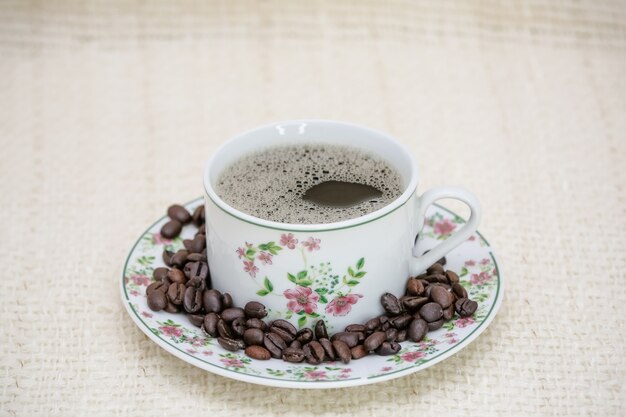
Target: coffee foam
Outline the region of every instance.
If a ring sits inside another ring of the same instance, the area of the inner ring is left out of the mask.
[[[285,223],[327,223],[345,220],[362,216],[386,206],[402,194],[401,183],[398,173],[386,162],[380,158],[359,149],[345,146],[324,144],[309,144],[272,147],[244,156],[225,169],[220,176],[216,188],[217,194],[227,203],[241,211],[263,219]],[[383,193],[380,197],[348,207],[334,207],[324,206],[302,199],[304,192],[314,185],[331,180],[365,184],[375,187]]]

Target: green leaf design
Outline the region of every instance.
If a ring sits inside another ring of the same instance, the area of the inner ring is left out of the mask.
[[[320,295],[319,300],[320,302],[324,304],[328,303],[328,302],[327,298],[323,295]]]
[[[356,266],[358,270],[362,269],[364,266],[364,262],[365,262],[363,257],[357,261]]]
[[[299,328],[302,328],[305,324],[307,320],[307,317],[305,316],[303,316],[298,320],[298,324]]]
[[[468,274],[469,271],[468,270],[466,267],[463,267],[460,274],[458,275],[461,277],[462,277]]]
[[[287,274],[288,276],[288,280],[294,283],[296,283],[296,278],[293,274],[289,273]]]
[[[285,319],[290,319],[292,317],[293,313],[290,309],[285,315]]]
[[[349,280],[351,281],[347,281],[347,285],[353,287],[351,286],[355,286],[359,284],[359,281],[355,280]]]
[[[297,284],[301,286],[306,287],[310,286],[313,282],[311,280],[307,279],[297,280]]]
[[[269,249],[269,248],[268,244],[260,244],[259,246],[258,244],[258,248],[261,250],[264,250],[265,251]]]
[[[353,277],[355,276],[355,273],[353,269],[351,268],[353,267],[348,267],[348,274]]]
[[[265,296],[269,294],[269,292],[267,290],[263,289],[260,290],[255,293],[260,296]]]
[[[273,286],[270,280],[269,280],[267,276],[264,279],[264,287],[268,290],[268,294],[269,293],[273,291]]]
[[[310,313],[309,316],[313,318],[315,318],[319,317],[319,314],[314,312],[312,313]]]
[[[245,256],[250,260],[254,260],[254,255],[256,254],[256,250],[255,250],[251,248],[247,248]]]
[[[302,279],[307,277],[308,273],[306,270],[301,270],[303,271],[298,272],[297,277],[298,279]]]
[[[314,292],[316,292],[320,295],[322,295],[327,294],[328,290],[325,288],[318,288],[314,290],[316,291]]]
[[[361,278],[366,275],[366,272],[364,271],[360,271],[353,276],[356,278]]]

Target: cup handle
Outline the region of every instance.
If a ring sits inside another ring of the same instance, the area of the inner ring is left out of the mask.
[[[451,198],[459,200],[463,202],[469,206],[471,213],[469,220],[457,231],[445,240],[433,248],[427,253],[420,256],[416,254],[417,244],[417,240],[415,243],[411,268],[411,272],[413,276],[423,272],[438,260],[465,241],[476,231],[481,217],[481,208],[478,199],[471,193],[463,188],[457,187],[437,187],[427,191],[419,197],[418,204],[418,216],[419,234],[423,228],[425,215],[427,208],[437,200],[445,198]]]

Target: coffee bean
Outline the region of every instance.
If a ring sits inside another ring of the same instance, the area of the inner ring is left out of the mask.
[[[221,318],[225,321],[229,323],[236,319],[240,317],[243,318],[245,317],[245,313],[243,309],[238,307],[229,307],[231,308],[224,309],[221,313]]]
[[[271,327],[272,328],[279,328],[284,330],[289,333],[289,334],[295,338],[296,334],[297,334],[297,330],[289,321],[281,319],[276,319],[278,320],[273,321]]]
[[[188,252],[190,252],[191,244],[192,240],[190,239],[184,239],[183,242],[183,244],[185,248]]]
[[[458,314],[462,317],[467,317],[473,315],[476,311],[479,305],[474,301],[467,298],[461,298],[455,302],[455,309]]]
[[[443,317],[444,321],[447,321],[452,319],[454,315],[455,311],[454,305],[450,305],[449,307],[443,310]]]
[[[448,281],[446,276],[442,274],[433,274],[425,277],[424,280],[429,283],[438,283],[447,284]]]
[[[168,300],[168,302],[166,306],[163,310],[169,313],[175,314],[180,312],[180,307],[174,304]]]
[[[402,329],[406,328],[413,319],[414,318],[410,315],[405,313],[390,320],[391,325],[397,329],[401,330]]]
[[[175,266],[179,268],[183,268],[187,261],[188,251],[184,249],[182,249],[178,251],[171,257],[170,262],[173,266]]]
[[[289,344],[295,340],[295,336],[290,334],[289,332],[279,327],[276,327],[272,325],[269,330],[271,332],[276,334],[282,338],[287,344]]]
[[[150,309],[156,312],[163,310],[167,306],[168,302],[166,295],[163,291],[152,291],[147,298],[147,303]]]
[[[222,310],[222,296],[220,292],[215,289],[208,289],[203,292],[203,307],[206,312],[211,312],[220,313]]]
[[[325,352],[325,356],[328,360],[333,361],[336,359],[336,355],[332,344],[329,339],[323,338],[318,340],[318,341],[322,346],[323,347]]]
[[[184,295],[183,302],[183,306],[186,312],[191,313],[195,313],[199,311],[202,307],[202,291],[199,290],[193,287],[187,287]]]
[[[201,261],[206,262],[206,257],[199,253],[190,253],[187,258],[187,261],[190,262],[197,262]]]
[[[394,328],[390,328],[385,331],[386,336],[386,340],[390,342],[395,341],[396,341],[398,333],[398,330]]]
[[[254,301],[249,301],[244,307],[245,315],[251,318],[258,318],[260,319],[266,317],[268,313],[264,305],[258,302]]]
[[[459,277],[454,271],[448,270],[445,273],[446,277],[447,277],[450,284],[452,285],[459,282],[460,281]]]
[[[387,321],[380,326],[379,330],[384,331],[389,330],[387,329],[391,328],[391,322]]]
[[[399,343],[395,342],[383,342],[381,346],[375,351],[378,355],[385,356],[392,355],[397,353],[401,350],[401,346]]]
[[[293,340],[289,346],[289,347],[300,348],[298,349],[302,348],[302,344],[297,340]]]
[[[358,338],[358,344],[362,344],[366,337],[364,332],[350,332],[357,334]]]
[[[162,256],[162,258],[164,262],[167,266],[171,266],[171,261],[170,263],[171,258],[174,254],[174,252],[168,250],[164,250]]]
[[[395,341],[399,343],[403,342],[407,340],[407,330],[401,330],[400,332],[399,330]]]
[[[424,286],[422,283],[422,281],[416,278],[410,278],[407,283],[406,290],[407,294],[414,296],[419,296],[423,294],[424,292]]]
[[[327,330],[325,324],[323,320],[318,320],[315,325],[315,335],[318,340],[322,338],[328,338],[328,335]]]
[[[183,301],[186,289],[185,285],[181,283],[172,283],[169,287],[167,293],[168,298],[170,302],[176,305],[181,305]]]
[[[191,215],[183,206],[176,204],[170,206],[167,210],[167,215],[172,219],[177,221],[182,224],[186,224],[192,221]]]
[[[221,318],[220,318],[217,323],[216,329],[219,336],[227,338],[234,338],[234,335],[230,327],[227,322],[226,322]]]
[[[466,290],[459,282],[452,284],[452,290],[455,295],[459,298],[468,298],[468,294]]]
[[[351,352],[349,346],[344,342],[340,340],[335,340],[331,342],[336,353],[338,358],[345,364],[349,363],[351,359]]]
[[[431,266],[431,267],[427,269],[427,273],[428,275],[439,274],[446,274],[442,265],[438,263],[436,263]]]
[[[359,337],[357,333],[347,332],[338,332],[340,333],[336,333],[331,337],[331,341],[340,340],[347,344],[349,348],[351,348],[357,345]]]
[[[243,334],[243,338],[244,342],[248,345],[263,345],[264,336],[264,332],[260,329],[256,328],[248,328]]]
[[[454,299],[453,295],[442,286],[435,286],[431,291],[430,295],[432,300],[440,305],[444,310],[453,304]]]
[[[243,337],[243,335],[246,330],[245,321],[247,320],[243,317],[239,317],[235,319],[234,319],[231,324],[231,328],[235,337],[239,339]]]
[[[310,364],[318,364],[324,361],[325,357],[325,353],[324,349],[321,344],[317,341],[312,341],[305,345],[304,345],[302,349],[304,353],[306,361]]]
[[[365,323],[365,326],[368,331],[373,331],[380,327],[381,323],[379,318],[377,317],[376,317],[369,320]]]
[[[265,322],[259,319],[254,318],[252,319],[248,319],[246,322],[246,327],[259,329],[265,332],[267,330],[267,326]]]
[[[197,327],[201,327],[203,323],[204,319],[204,315],[198,314],[190,314],[187,316],[191,324]]]
[[[303,349],[294,347],[289,347],[282,351],[282,359],[287,362],[294,363],[298,363],[302,362],[305,358],[305,353]]]
[[[308,328],[302,328],[296,335],[296,340],[300,342],[303,345],[310,342],[312,340],[313,340],[314,335],[312,330]]]
[[[257,345],[253,345],[246,347],[244,353],[248,356],[254,359],[259,360],[268,360],[272,357],[271,356],[270,352],[265,348],[261,346]]]
[[[164,224],[161,229],[160,232],[163,237],[168,239],[172,239],[178,236],[182,229],[182,224],[178,221],[174,220],[170,220],[170,221]]]
[[[402,298],[402,303],[405,308],[406,309],[411,312],[413,312],[419,309],[422,305],[426,304],[429,300],[427,297],[408,296]]]
[[[443,315],[443,311],[440,305],[434,302],[430,302],[421,307],[419,311],[419,315],[428,322],[434,322],[440,319]]]
[[[228,293],[223,293],[222,296],[222,308],[224,309],[233,307],[233,303],[232,296]],[[210,277],[211,276],[207,277],[210,278]]]
[[[348,325],[345,329],[345,331],[350,332],[364,332],[367,330],[366,326],[359,324],[350,324],[352,325]]]
[[[266,349],[270,352],[272,357],[279,359],[282,355],[282,351],[287,347],[283,339],[279,336],[274,333],[266,333],[264,339],[263,343]]]
[[[443,317],[442,319],[433,322],[429,322],[428,325],[429,332],[430,331],[434,331],[442,327],[444,323]]]
[[[422,340],[425,336],[428,330],[428,326],[426,321],[420,318],[416,318],[410,323],[406,333],[406,337],[413,342],[418,342]]]
[[[206,239],[204,235],[198,235],[194,237],[194,238],[190,243],[188,248],[187,248],[190,253],[201,254],[201,252],[205,249],[206,245]]]
[[[363,347],[368,351],[372,351],[378,348],[383,342],[387,340],[387,333],[380,331],[378,331],[373,333],[364,340]]]
[[[164,293],[166,293],[169,287],[170,286],[160,281],[158,281],[150,284],[146,289],[146,295],[148,296],[154,291],[160,291]]]
[[[362,345],[358,345],[352,348],[351,349],[351,355],[352,359],[357,360],[362,358],[368,355],[369,353],[367,349]]]
[[[173,268],[168,272],[167,277],[172,283],[180,283],[184,284],[188,281],[183,271],[177,268]]]
[[[391,315],[397,315],[401,313],[402,309],[398,299],[394,295],[390,293],[384,293],[381,297],[381,303],[386,312]]]
[[[209,274],[209,269],[207,263],[199,261],[195,262],[187,263],[184,268],[184,272],[187,278],[192,279],[197,278],[203,280],[205,280]]]
[[[204,318],[203,325],[203,329],[209,336],[213,337],[217,337],[219,333],[217,329],[217,325],[220,320],[219,315],[213,312],[209,312],[211,313],[206,314]]]
[[[235,352],[239,350],[241,348],[240,347],[239,343],[235,340],[230,338],[222,337],[218,337],[218,342],[220,346],[229,351]]]
[[[197,207],[194,211],[192,215],[192,219],[194,224],[199,227],[205,223],[205,214],[204,205],[202,205]]]
[[[169,271],[169,268],[161,267],[159,267],[154,269],[153,274],[153,278],[157,281],[162,281],[167,275]]]
[[[389,321],[389,317],[385,315],[381,315],[376,318],[378,318],[381,325],[382,325],[388,322]]]

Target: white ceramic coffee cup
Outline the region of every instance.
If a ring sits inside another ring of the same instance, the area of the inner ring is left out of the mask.
[[[313,325],[319,319],[325,320],[329,330],[338,331],[349,324],[362,322],[384,312],[379,301],[384,292],[402,295],[408,278],[423,271],[451,250],[466,240],[477,228],[481,213],[479,203],[475,196],[462,188],[452,187],[438,187],[417,195],[419,175],[416,160],[405,147],[388,135],[368,128],[349,123],[321,120],[296,120],[270,124],[243,133],[229,140],[216,150],[207,163],[204,174],[207,249],[212,285],[223,292],[229,292],[237,306],[253,299],[263,303],[270,313],[267,319],[286,318],[299,328]],[[223,170],[244,155],[272,146],[299,143],[322,143],[346,145],[363,149],[384,159],[399,172],[404,192],[386,207],[357,218],[328,224],[291,224],[274,222],[249,215],[225,203],[215,191],[215,185]],[[416,237],[422,228],[427,207],[441,198],[459,199],[471,208],[470,218],[459,230],[424,255],[414,252]]]

